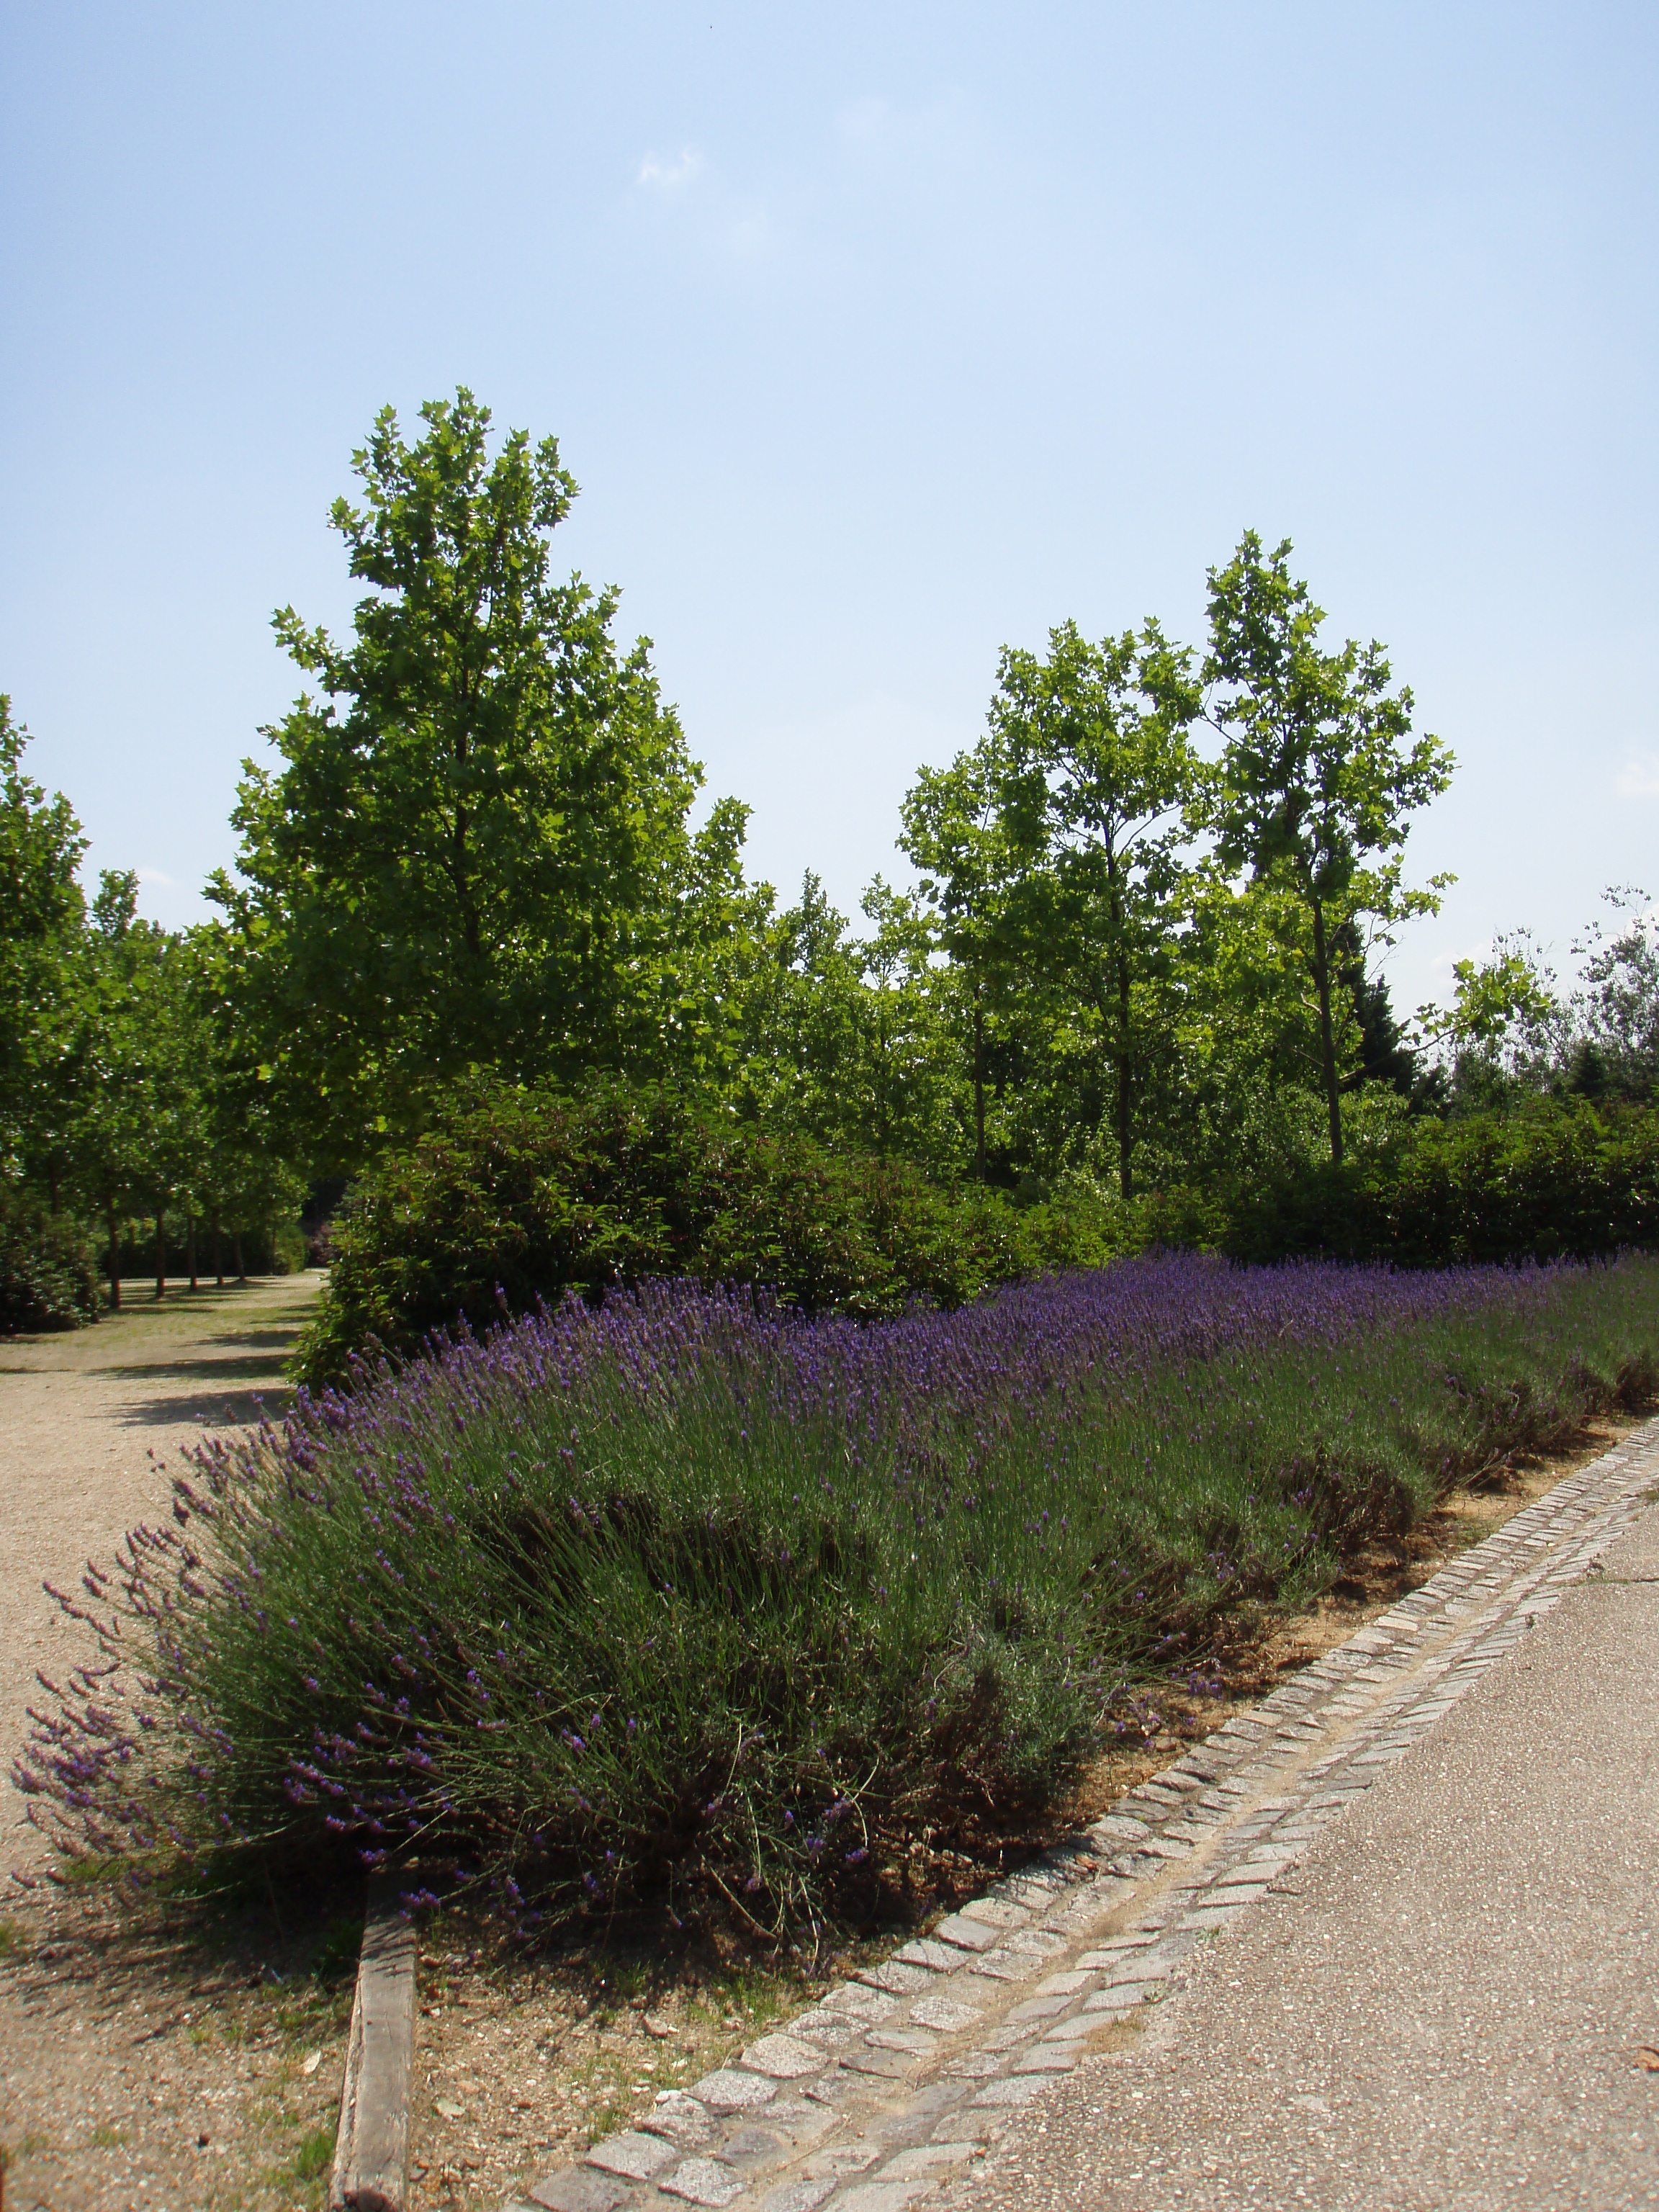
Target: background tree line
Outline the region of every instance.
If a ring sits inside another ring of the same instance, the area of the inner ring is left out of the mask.
[[[1042,652],[1006,649],[982,735],[946,767],[920,770],[898,825],[913,889],[875,879],[852,923],[809,874],[791,906],[744,874],[744,806],[723,798],[692,823],[702,775],[652,671],[648,641],[617,644],[616,593],[553,574],[550,541],[577,491],[552,440],[490,439],[489,415],[465,392],[425,407],[412,441],[387,410],[354,460],[361,496],[331,510],[362,596],[343,642],[283,609],[275,629],[308,687],[271,730],[277,765],[243,764],[237,868],[211,879],[212,922],[173,933],[137,918],[136,878],[106,872],[88,902],[77,881],[85,842],[70,808],[23,773],[23,731],[0,717],[0,857],[9,880],[0,945],[0,1158],[11,1218],[95,1223],[114,1273],[133,1218],[148,1221],[160,1276],[181,1232],[201,1264],[295,1212],[308,1184],[358,1177],[498,1085],[568,1097],[601,1079],[670,1088],[726,1122],[1034,1203],[1060,1196],[1111,1215],[1152,1194],[1239,1185],[1384,1151],[1413,1119],[1550,1095],[1650,1097],[1658,1046],[1659,955],[1636,921],[1590,946],[1583,992],[1565,1002],[1524,939],[1459,975],[1455,1009],[1404,1036],[1373,963],[1402,921],[1435,908],[1444,880],[1408,889],[1401,858],[1410,815],[1446,787],[1452,766],[1376,643],[1333,642],[1290,554],[1249,533],[1211,576],[1203,648],[1172,641],[1156,621],[1096,642],[1063,622]]]

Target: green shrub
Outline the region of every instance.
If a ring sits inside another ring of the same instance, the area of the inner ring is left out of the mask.
[[[1329,1166],[1302,1172],[1233,1196],[1223,1244],[1233,1255],[1257,1261],[1316,1253],[1343,1258],[1378,1258],[1409,1267],[1437,1267],[1469,1261],[1592,1255],[1659,1244],[1659,1114],[1606,1109],[1577,1100],[1512,1115],[1488,1114],[1417,1122],[1395,1146],[1338,1170]]]
[[[94,1247],[81,1224],[66,1215],[52,1216],[43,1205],[25,1194],[0,1193],[0,1334],[69,1329],[97,1319],[100,1308],[100,1291]]]
[[[413,1148],[383,1162],[347,1200],[334,1224],[330,1285],[298,1355],[301,1376],[313,1384],[337,1379],[371,1339],[399,1353],[461,1317],[478,1328],[575,1289],[586,1296],[658,1276],[771,1286],[790,1307],[869,1319],[896,1314],[918,1298],[951,1309],[1021,1274],[1071,1264],[1098,1264],[1124,1245],[1104,1210],[1078,1196],[1019,1210],[998,1191],[938,1186],[911,1164],[833,1156],[804,1136],[769,1134],[665,1090],[601,1082],[580,1095],[498,1090],[481,1093]]]

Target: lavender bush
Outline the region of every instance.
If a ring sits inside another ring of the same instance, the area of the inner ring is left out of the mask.
[[[134,1530],[119,1565],[57,1596],[99,1644],[40,1712],[14,1777],[63,1848],[141,1861],[216,1848],[403,1867],[410,1899],[483,1881],[526,1929],[550,1911],[719,1893],[760,1926],[865,1902],[887,1856],[919,1828],[1035,1812],[1064,1790],[1135,1682],[1175,1669],[1199,1680],[1207,1640],[1241,1607],[1301,1602],[1332,1577],[1356,1536],[1408,1525],[1443,1486],[1651,1384],[1659,1344],[1659,1263],[1417,1273],[1312,1264],[1255,1269],[1185,1255],[1024,1285],[971,1308],[877,1325],[804,1322],[750,1296],[661,1285],[453,1342],[312,1401],[244,1444],[210,1443],[177,1483],[173,1526]]]

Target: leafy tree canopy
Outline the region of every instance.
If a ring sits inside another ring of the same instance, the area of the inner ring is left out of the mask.
[[[1289,570],[1290,541],[1265,556],[1258,534],[1246,532],[1231,563],[1209,572],[1210,647],[1201,672],[1211,690],[1210,717],[1226,741],[1212,820],[1222,865],[1286,878],[1310,921],[1310,964],[1318,1003],[1322,1080],[1333,1160],[1342,1159],[1341,1071],[1333,981],[1339,954],[1333,927],[1370,915],[1385,929],[1405,915],[1434,910],[1445,878],[1425,890],[1402,891],[1397,854],[1407,836],[1407,815],[1448,787],[1453,764],[1448,750],[1431,734],[1412,739],[1412,693],[1393,690],[1391,668],[1381,645],[1348,641],[1333,653],[1320,641],[1325,615]]]
[[[389,1133],[420,1126],[442,1086],[483,1066],[538,1078],[630,1060],[649,1067],[699,1026],[684,971],[702,910],[740,904],[743,810],[726,801],[697,841],[685,818],[701,779],[672,712],[660,704],[645,640],[622,655],[611,635],[617,594],[550,575],[549,540],[577,492],[553,441],[511,432],[491,454],[489,413],[465,390],[422,408],[422,434],[406,443],[389,409],[354,459],[362,503],[337,501],[330,519],[347,546],[351,574],[369,585],[343,646],[285,607],[274,619],[278,639],[316,687],[269,732],[286,765],[275,774],[246,763],[237,812],[240,884],[220,874],[211,890],[230,922],[270,1079],[321,1158],[351,1164]]]

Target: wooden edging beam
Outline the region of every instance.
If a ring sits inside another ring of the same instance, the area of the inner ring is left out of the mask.
[[[408,2194],[410,2149],[410,2104],[416,2004],[417,1938],[413,1921],[401,1916],[395,1889],[377,1885],[369,1894],[355,1994],[330,2198],[331,2212],[404,2212]]]

